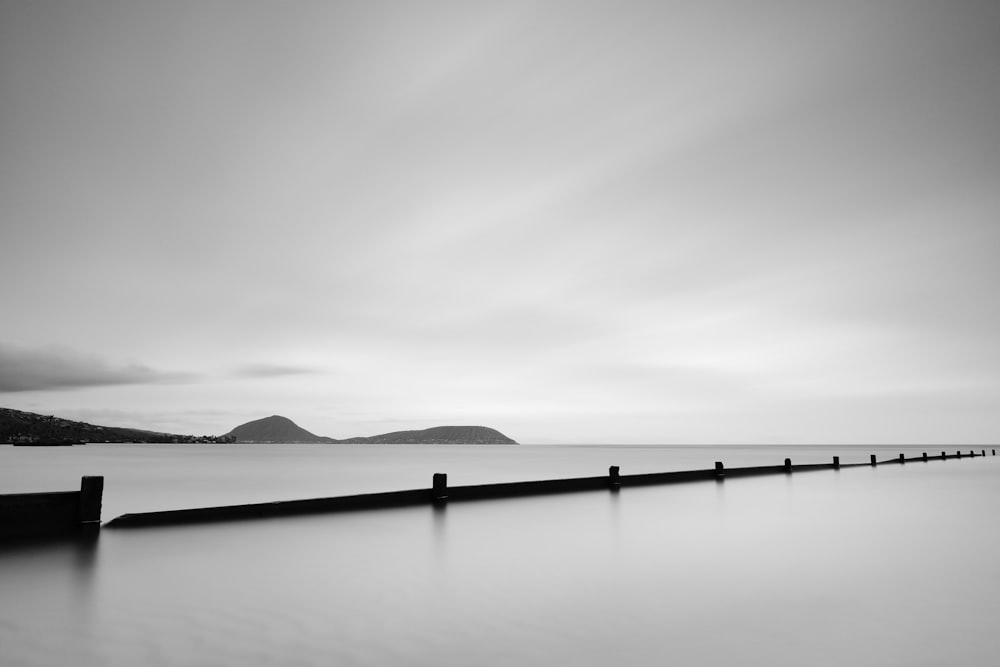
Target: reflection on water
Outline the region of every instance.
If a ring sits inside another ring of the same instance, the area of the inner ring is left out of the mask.
[[[128,531],[104,530],[99,541],[0,547],[0,649],[3,665],[168,665],[184,664],[417,665],[684,664],[713,665],[990,665],[1000,645],[995,628],[1000,618],[1000,578],[995,567],[1000,548],[993,522],[1000,507],[1000,459],[988,458],[709,482],[419,508]]]
[[[78,651],[86,655],[93,636],[88,633],[89,620],[92,614],[95,583],[97,572],[98,533],[92,531],[72,538],[54,539],[27,539],[0,543],[0,665],[37,665],[72,664]]]

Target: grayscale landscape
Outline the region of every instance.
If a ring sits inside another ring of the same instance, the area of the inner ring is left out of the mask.
[[[987,1],[781,2],[346,0],[129,2],[124,0],[0,0],[0,663],[5,667],[177,665],[789,665],[992,665],[1000,653],[1000,533],[991,527],[1000,505],[1000,111],[1000,5]]]

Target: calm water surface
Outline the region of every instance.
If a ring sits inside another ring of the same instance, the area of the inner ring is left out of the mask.
[[[611,663],[701,665],[991,665],[1000,650],[1000,530],[1000,458],[988,457],[732,480],[533,498],[453,504],[442,510],[421,508],[140,530],[104,530],[95,544],[0,545],[0,665],[605,665]],[[627,473],[728,466],[826,462],[835,454],[845,463],[922,452],[929,448],[662,447],[238,446],[90,445],[55,449],[0,447],[0,492],[75,489],[82,474],[105,474],[105,520],[125,512],[425,487],[433,472],[448,472],[451,484],[605,474],[610,464]]]

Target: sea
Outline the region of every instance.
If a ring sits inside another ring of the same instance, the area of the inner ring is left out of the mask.
[[[394,509],[140,529],[103,528],[95,541],[0,542],[0,664],[5,667],[212,666],[570,665],[993,666],[1000,650],[1000,457],[988,456],[591,492]],[[433,473],[447,472],[450,485],[604,475],[613,464],[626,474],[754,465],[792,463],[867,463],[871,453],[881,459],[982,450],[983,446],[576,446],[91,444],[48,448],[0,446],[0,493],[77,490],[82,475],[105,476],[103,520],[125,513],[430,487]]]

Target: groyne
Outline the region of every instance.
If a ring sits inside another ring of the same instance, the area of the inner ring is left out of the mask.
[[[241,520],[320,513],[358,511],[484,500],[604,490],[614,492],[626,487],[707,481],[767,475],[785,475],[805,472],[981,457],[987,455],[986,450],[970,451],[964,454],[960,451],[907,458],[902,454],[895,458],[877,461],[875,455],[871,455],[869,462],[844,464],[835,456],[830,463],[794,464],[787,458],[779,465],[726,468],[722,462],[716,462],[713,468],[655,473],[621,474],[619,466],[611,466],[607,475],[586,477],[456,486],[448,486],[446,473],[435,473],[430,488],[319,498],[124,514],[109,521],[105,526],[112,528],[127,528]]]
[[[0,539],[64,536],[91,532],[99,528],[103,493],[104,480],[103,476],[83,476],[79,490],[34,493],[0,494]]]

